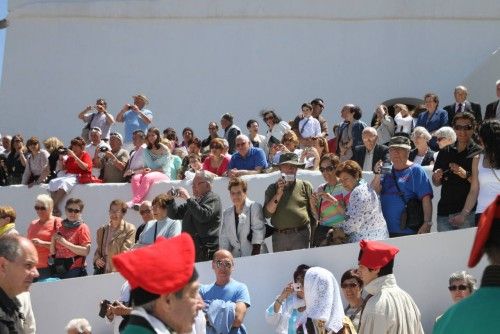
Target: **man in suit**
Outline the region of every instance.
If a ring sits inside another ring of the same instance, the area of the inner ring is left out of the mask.
[[[500,119],[500,80],[496,80],[496,94],[499,99],[487,105],[485,115],[485,120],[490,119]]]
[[[363,145],[359,145],[354,148],[352,160],[356,161],[360,165],[364,171],[373,171],[374,166],[378,161],[382,160],[383,162],[388,161],[388,147],[384,145],[377,144],[378,135],[376,129],[372,127],[366,127],[362,132],[362,137]]]
[[[467,100],[468,92],[467,88],[464,86],[457,86],[454,91],[455,103],[445,106],[444,109],[448,114],[448,125],[451,126],[454,117],[457,113],[462,112],[469,112],[474,115],[475,119],[478,124],[482,121],[481,107],[480,104],[474,103]]]

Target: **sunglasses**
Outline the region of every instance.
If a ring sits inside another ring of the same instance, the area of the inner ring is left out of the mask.
[[[473,129],[473,126],[471,125],[456,125],[452,128],[454,128],[454,130],[462,130],[469,131]]]
[[[356,283],[342,283],[341,286],[341,288],[345,289],[348,288],[354,288],[358,286],[358,284]]]
[[[331,166],[323,167],[319,167],[319,169],[321,173],[326,172],[331,172],[335,170],[334,166],[330,165]]]
[[[47,208],[42,206],[34,206],[34,209],[37,211],[43,211],[47,210]]]
[[[149,213],[153,210],[149,209],[143,209],[145,210],[141,210],[138,212],[142,215],[143,214]]]
[[[233,263],[224,261],[218,260],[215,263],[217,268],[219,268],[219,269],[223,267],[226,269],[230,269],[232,266],[232,264]]]
[[[464,285],[451,285],[448,287],[449,291],[455,291],[457,290],[464,291],[468,289],[468,286]]]
[[[66,211],[70,213],[80,213],[81,211],[80,209],[68,208],[66,208]]]

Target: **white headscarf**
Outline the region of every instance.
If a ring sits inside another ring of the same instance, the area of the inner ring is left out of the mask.
[[[304,281],[304,291],[306,307],[306,313],[308,317],[314,320],[321,320],[326,322],[327,329],[337,332],[343,327],[343,321],[344,313],[338,284],[333,274],[329,271],[320,267],[313,267],[307,270]]]

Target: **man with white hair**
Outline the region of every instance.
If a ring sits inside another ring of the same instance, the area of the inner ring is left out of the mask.
[[[372,127],[366,127],[362,132],[363,145],[359,145],[354,148],[352,160],[356,161],[362,168],[363,171],[372,171],[376,163],[380,161],[384,162],[388,161],[388,156],[389,148],[384,145],[377,144],[378,137],[377,130]]]
[[[100,175],[105,183],[120,183],[125,181],[124,176],[124,170],[129,159],[129,154],[126,150],[122,148],[123,140],[122,135],[116,132],[111,132],[109,142],[111,149],[104,152],[100,152],[99,154],[94,156],[93,163],[94,166],[101,169]]]
[[[455,87],[454,92],[455,103],[448,105],[443,108],[448,114],[448,125],[452,126],[452,122],[455,115],[461,112],[469,112],[474,115],[477,123],[480,123],[482,120],[481,108],[480,104],[474,103],[467,100],[468,95],[468,91],[466,87],[462,85]]]
[[[218,235],[221,222],[221,199],[212,189],[214,174],[204,171],[197,171],[192,183],[192,188],[193,198],[185,188],[180,187],[167,193],[168,198],[167,207],[168,217],[172,219],[182,219],[182,231],[190,234],[195,243],[196,251],[196,262],[211,260],[213,255],[219,248],[219,239]],[[185,203],[178,206],[173,198],[178,197],[186,201]]]
[[[105,147],[109,150],[110,148],[108,144],[102,140],[102,130],[98,127],[92,127],[89,132],[89,138],[90,142],[85,147],[85,151],[90,155],[92,159],[98,158],[98,154],[101,147]],[[92,175],[99,178],[100,172],[100,168],[94,165],[92,168]]]
[[[500,80],[497,80],[495,86],[496,84],[496,94],[499,99],[487,105],[484,120],[490,119],[495,119],[500,120]]]
[[[236,138],[236,148],[237,152],[233,154],[228,166],[227,176],[232,177],[236,177],[244,175],[258,174],[268,167],[265,151],[261,149],[253,146],[247,135],[238,135]]]

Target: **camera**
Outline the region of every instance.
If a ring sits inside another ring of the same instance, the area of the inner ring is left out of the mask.
[[[381,168],[381,174],[391,174],[392,170],[392,164],[389,162],[384,162]]]
[[[68,148],[64,147],[59,147],[57,150],[60,155],[67,155],[68,151]]]
[[[178,197],[179,195],[179,189],[175,188],[171,188],[173,189],[170,189],[168,193],[170,193],[168,194],[174,197]]]
[[[292,287],[295,292],[297,292],[302,290],[302,286],[301,283],[292,283]]]
[[[104,152],[102,153],[109,151],[109,148],[106,146],[103,146],[99,147],[99,152]]]
[[[108,309],[111,304],[112,303],[108,300],[105,299],[101,301],[100,305],[99,314],[98,312],[99,317],[104,318],[106,315]]]

